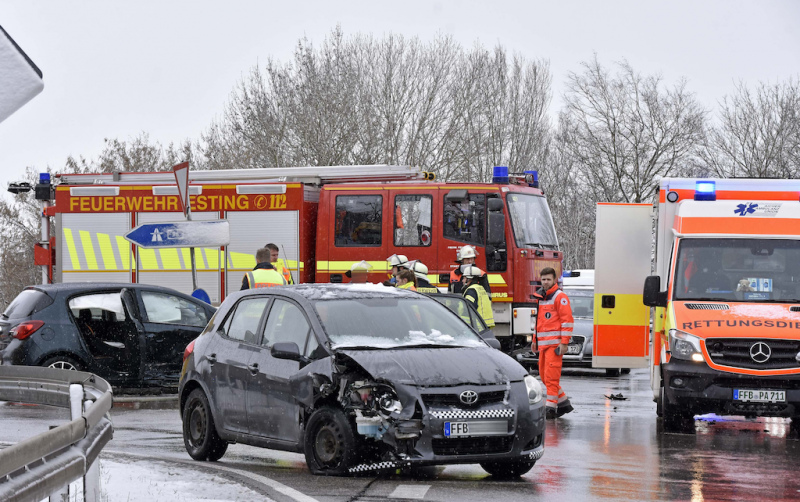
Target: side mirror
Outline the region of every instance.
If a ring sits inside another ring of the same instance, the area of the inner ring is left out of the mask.
[[[499,341],[495,338],[487,338],[483,340],[491,347],[497,350],[501,350],[501,345]]]
[[[504,205],[502,199],[496,198],[489,198],[488,201],[488,212],[496,212],[503,213],[504,209]]]
[[[294,361],[306,362],[306,358],[301,355],[298,345],[294,342],[278,342],[273,345],[271,349],[271,353],[272,357],[279,359],[296,360]]]
[[[667,292],[661,292],[660,277],[658,276],[649,276],[645,279],[643,294],[643,304],[649,307],[666,307],[667,303]]]
[[[505,215],[501,212],[490,212],[488,215],[487,244],[497,247],[502,246],[505,242]]]

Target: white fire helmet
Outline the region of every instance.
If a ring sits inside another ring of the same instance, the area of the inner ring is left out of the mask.
[[[427,280],[428,267],[418,260],[413,261],[409,262],[409,270],[413,271],[417,278]]]
[[[400,255],[394,254],[385,260],[389,263],[390,267],[403,266],[408,263],[408,258],[404,255]]]
[[[351,266],[350,271],[353,272],[368,272],[374,267],[367,262],[363,260],[360,262],[355,263]]]
[[[461,261],[466,258],[475,258],[478,254],[476,250],[473,246],[469,245],[464,245],[460,250],[460,255],[457,255]]]
[[[470,278],[480,277],[483,275],[483,271],[474,265],[469,264],[467,265],[462,265],[461,268],[462,275],[466,277],[472,279]]]

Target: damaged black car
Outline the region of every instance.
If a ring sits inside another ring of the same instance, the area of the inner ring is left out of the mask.
[[[472,327],[446,307],[422,294],[375,285],[302,285],[239,292],[227,298],[202,334],[187,347],[179,390],[184,441],[188,454],[196,460],[219,460],[232,442],[303,453],[313,474],[342,475],[442,464],[477,463],[497,477],[513,477],[527,473],[544,453],[544,387],[514,360],[489,346]]]

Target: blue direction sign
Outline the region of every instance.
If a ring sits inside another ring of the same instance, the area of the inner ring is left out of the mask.
[[[229,223],[223,219],[214,221],[188,221],[142,224],[133,229],[123,237],[127,240],[143,248],[187,248],[228,246],[230,242],[230,236]]]

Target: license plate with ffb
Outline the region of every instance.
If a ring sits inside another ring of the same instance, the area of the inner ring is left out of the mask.
[[[750,402],[773,403],[786,402],[786,398],[785,391],[764,390],[734,389],[733,394],[734,401]]]
[[[450,437],[482,436],[497,435],[503,435],[508,434],[508,420],[490,420],[486,421],[454,422],[444,422],[444,437]]]

